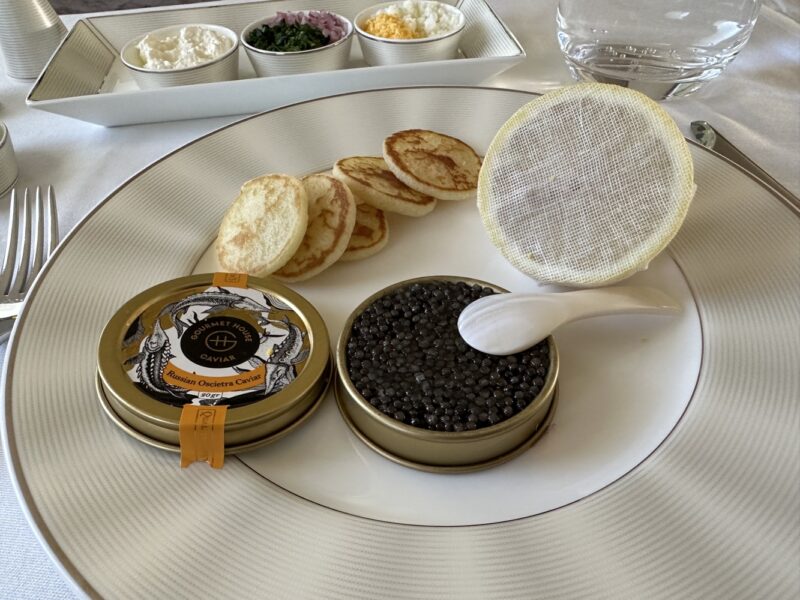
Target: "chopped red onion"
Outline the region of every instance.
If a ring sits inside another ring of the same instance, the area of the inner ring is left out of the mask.
[[[297,24],[307,24],[318,29],[333,43],[338,41],[345,37],[347,32],[347,27],[345,22],[339,17],[333,13],[325,11],[312,11],[284,12],[279,10],[276,15],[265,21],[265,25],[272,26],[282,24],[292,25]]]

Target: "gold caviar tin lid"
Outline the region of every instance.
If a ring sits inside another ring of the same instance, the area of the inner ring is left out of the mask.
[[[455,431],[438,431],[402,422],[380,410],[360,392],[351,375],[348,359],[348,345],[354,334],[354,326],[363,312],[384,298],[415,285],[442,284],[462,284],[487,288],[498,294],[508,290],[483,281],[465,277],[443,276],[429,276],[398,282],[379,291],[366,299],[355,309],[346,322],[336,348],[336,380],[334,388],[338,407],[343,418],[356,436],[374,451],[399,464],[419,470],[437,473],[463,473],[487,469],[512,459],[532,447],[545,433],[553,419],[558,402],[557,385],[559,358],[555,341],[551,335],[539,345],[544,347],[549,365],[538,393],[532,397],[526,407],[510,417],[495,424],[471,430]],[[401,360],[410,364],[412,358],[406,353]],[[490,357],[474,350],[468,349],[483,357]]]
[[[225,455],[265,445],[287,434],[311,416],[324,398],[332,373],[329,338],[324,322],[314,307],[299,294],[276,281],[226,273],[193,275],[165,282],[139,293],[116,312],[102,332],[98,348],[97,392],[104,409],[113,422],[138,440],[163,449],[182,452],[182,415],[189,408],[221,409]]]

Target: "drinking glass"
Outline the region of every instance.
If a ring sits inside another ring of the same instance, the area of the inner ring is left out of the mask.
[[[559,0],[557,15],[558,41],[574,79],[618,84],[638,90],[655,99],[683,96],[695,91],[704,83],[718,76],[745,45],[756,22],[761,2],[757,0]]]

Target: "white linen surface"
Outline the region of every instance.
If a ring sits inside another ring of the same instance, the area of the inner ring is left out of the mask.
[[[239,117],[226,117],[109,129],[26,107],[24,99],[32,82],[9,80],[0,61],[0,121],[6,122],[18,157],[21,185],[53,184],[57,193],[61,235],[65,234],[113,190],[157,158],[207,132],[233,121]],[[750,42],[722,76],[692,97],[663,103],[688,137],[690,120],[707,119],[769,173],[796,194],[800,195],[800,27],[790,16],[798,17],[793,2],[770,2],[785,15],[769,7],[763,8]],[[24,516],[5,465],[0,468],[0,599],[39,600],[72,598],[81,596],[61,574],[39,543]],[[571,82],[569,74],[561,59],[555,38],[555,0],[488,0],[528,52],[526,61],[486,84],[542,92]],[[0,203],[0,237],[4,237],[7,217],[7,199]],[[64,17],[65,24],[71,26],[77,17]],[[6,346],[0,346],[0,359],[4,358]],[[0,462],[5,462],[1,447]]]

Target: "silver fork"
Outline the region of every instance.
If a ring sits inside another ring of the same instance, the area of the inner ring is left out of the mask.
[[[47,186],[45,199],[41,187],[37,186],[33,192],[27,188],[23,191],[21,203],[16,190],[11,191],[6,249],[0,276],[0,342],[4,341],[15,317],[20,313],[27,292],[46,259],[50,256],[58,242],[58,229],[55,197],[52,186]]]

